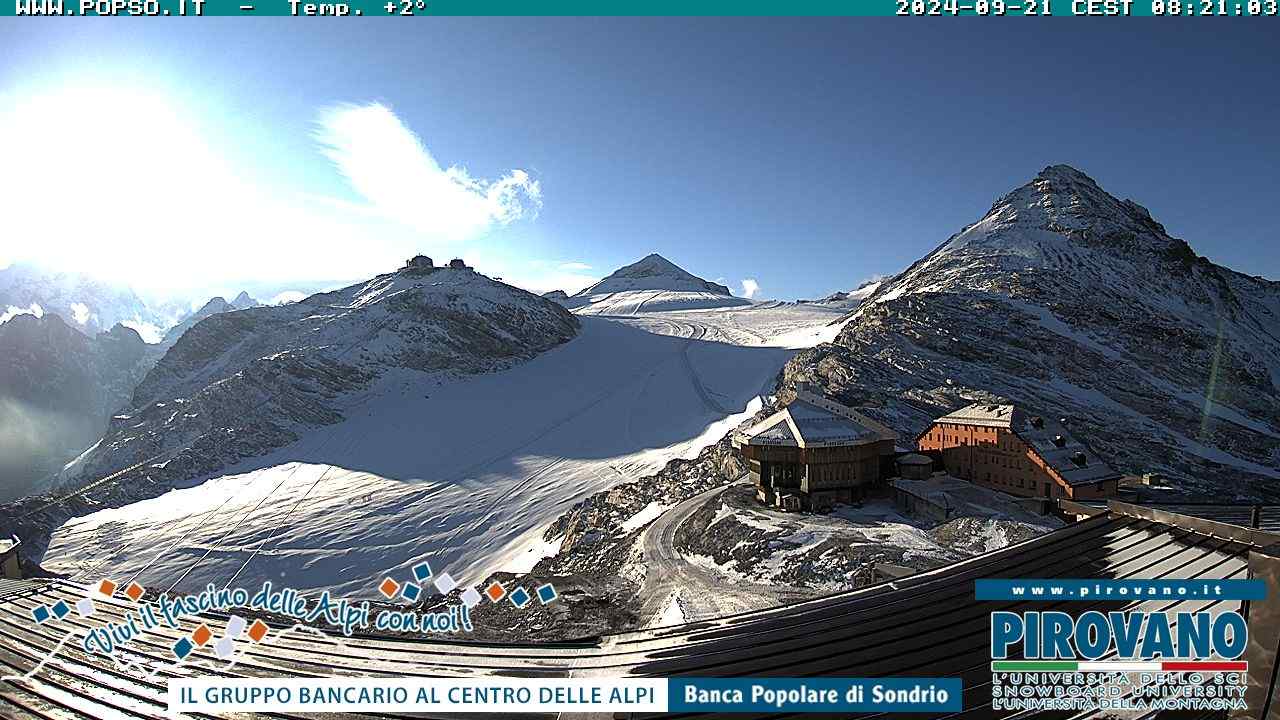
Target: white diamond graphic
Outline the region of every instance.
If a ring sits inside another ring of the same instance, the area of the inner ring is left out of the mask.
[[[83,598],[76,603],[75,607],[78,614],[82,617],[87,617],[93,615],[95,610],[95,606],[93,600],[89,598]]]
[[[244,631],[246,627],[246,623],[245,619],[239,616],[232,616],[229,620],[227,624],[225,636],[232,639],[238,638]]]
[[[450,592],[457,587],[457,582],[447,573],[443,573],[437,577],[434,583],[439,592],[446,594]]]
[[[217,642],[214,647],[217,657],[221,659],[228,659],[234,652],[234,645],[233,640],[229,637],[224,637]]]
[[[473,587],[468,587],[461,595],[461,600],[467,608],[472,608],[481,602],[481,594]]]

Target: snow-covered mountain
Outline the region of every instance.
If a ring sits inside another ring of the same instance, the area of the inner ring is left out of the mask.
[[[803,300],[797,301],[803,304],[815,305],[829,308],[850,310],[859,307],[862,302],[875,293],[883,282],[882,280],[870,280],[863,283],[853,290],[846,292],[836,292],[817,300]]]
[[[693,457],[760,405],[758,398],[795,350],[774,336],[829,322],[835,311],[777,304],[679,314],[575,318],[548,300],[524,296],[528,321],[467,315],[450,334],[489,328],[510,334],[536,328],[541,316],[580,323],[574,339],[499,371],[464,375],[378,362],[378,352],[396,339],[367,340],[368,322],[333,330],[358,346],[336,360],[376,379],[346,382],[338,372],[312,372],[321,362],[306,348],[330,343],[328,325],[345,322],[341,308],[361,301],[312,299],[283,322],[264,325],[254,320],[271,307],[214,315],[189,330],[138,392],[143,405],[102,443],[127,454],[135,443],[149,444],[148,428],[177,435],[204,429],[190,450],[156,460],[50,508],[0,507],[0,514],[22,517],[23,546],[51,572],[132,577],[148,587],[199,588],[210,582],[251,587],[268,578],[304,589],[331,588],[347,594],[367,594],[384,574],[399,576],[424,557],[463,581],[478,582],[494,569],[529,566],[555,547],[540,539],[546,524],[585,496],[657,471],[672,459]],[[306,366],[280,361],[273,377],[255,367],[217,372],[194,396],[183,385],[226,356],[218,348],[241,344],[250,358],[278,350],[237,336],[233,330],[251,322],[272,336],[297,337]],[[298,440],[208,472],[202,468],[241,447],[253,451],[286,430]],[[186,362],[188,344],[212,347],[201,362],[171,378],[160,370]],[[329,426],[300,420],[313,410],[343,416]],[[276,403],[259,413],[248,401],[266,395]],[[448,288],[476,306],[474,288]],[[203,340],[215,327],[224,338]],[[420,277],[429,280],[451,270],[438,270]]]
[[[184,333],[135,389],[130,413],[115,418],[98,451],[80,459],[72,470],[97,477],[172,447],[187,447],[178,459],[197,463],[206,472],[294,439],[296,427],[335,423],[341,416],[334,403],[340,396],[360,390],[370,380],[391,368],[463,374],[491,371],[531,357],[574,336],[578,321],[560,306],[466,269],[438,268],[430,271],[402,270],[333,292],[314,295],[296,304],[260,307],[209,316]]]
[[[259,306],[259,302],[253,298],[245,291],[241,291],[230,303],[220,296],[212,298],[200,308],[166,331],[161,344],[167,349],[177,342],[178,338],[197,323],[207,317],[221,313],[247,309]]]
[[[129,405],[134,388],[159,355],[158,347],[145,344],[136,331],[120,325],[91,337],[71,327],[57,314],[20,314],[0,325],[0,440],[0,501],[16,498],[34,489],[41,478],[54,472],[100,437],[113,413]]]
[[[127,287],[101,281],[83,274],[47,271],[33,265],[19,263],[0,270],[0,316],[11,316],[19,313],[60,315],[68,325],[90,336],[122,324],[145,333],[152,342],[157,342],[161,333],[177,320],[169,308],[153,307]]]
[[[419,373],[424,387],[440,376],[473,374],[505,368],[567,341],[576,334],[580,322],[561,306],[468,270],[440,268],[426,271],[407,269],[289,305],[257,307],[207,316],[183,334],[137,385],[125,411],[113,417],[100,441],[63,470],[56,490],[75,488],[146,460],[151,464],[95,490],[92,501],[81,499],[52,508],[29,521],[28,534],[37,541],[66,518],[97,504],[117,506],[163,493],[175,483],[190,481],[294,441],[311,430],[340,421],[372,381],[388,373]],[[31,498],[24,506],[39,506],[39,498]]]
[[[651,254],[636,262],[618,269],[614,273],[560,302],[580,313],[622,315],[648,312],[751,305],[750,299],[734,297],[726,286],[705,280],[686,271],[658,254]]]
[[[882,284],[850,317],[834,343],[799,355],[787,366],[787,379],[813,378],[846,402],[866,406],[905,435],[923,429],[932,418],[976,399],[1007,398],[1049,415],[1068,417],[1075,431],[1120,470],[1165,473],[1179,492],[1225,499],[1280,496],[1280,283],[1235,272],[1196,255],[1187,243],[1173,237],[1139,204],[1111,196],[1079,170],[1058,164],[997,201],[980,221],[963,229],[898,276]]]

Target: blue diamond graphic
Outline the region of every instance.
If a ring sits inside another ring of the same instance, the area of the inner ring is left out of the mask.
[[[524,608],[531,600],[529,593],[522,588],[517,588],[510,596],[511,602],[518,608]]]
[[[193,645],[190,640],[184,637],[179,640],[172,648],[173,653],[181,660],[190,654],[193,649]]]
[[[537,588],[537,595],[540,602],[544,605],[546,605],[554,601],[558,598],[558,594],[552,584],[548,583]]]
[[[58,619],[62,619],[71,612],[70,608],[65,601],[60,600],[52,606],[52,612]]]
[[[35,622],[41,624],[49,620],[51,616],[50,610],[46,606],[42,605],[32,609],[32,615]]]
[[[416,601],[421,593],[421,587],[413,583],[405,583],[402,592],[403,597],[411,602]]]
[[[420,582],[424,582],[432,577],[432,571],[430,565],[426,562],[421,562],[413,567],[412,569],[415,579]]]

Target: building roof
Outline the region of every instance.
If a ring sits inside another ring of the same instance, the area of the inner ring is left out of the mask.
[[[1245,527],[1253,527],[1255,507],[1257,511],[1257,528],[1266,532],[1280,534],[1280,504],[1261,505],[1222,503],[1198,503],[1192,502],[1182,503],[1172,502],[1168,503],[1156,502],[1154,503],[1142,503],[1142,506],[1185,516],[1200,518],[1216,522]],[[1073,502],[1103,511],[1107,510],[1108,504],[1106,500],[1083,500]]]
[[[0,556],[6,555],[20,544],[19,538],[14,537],[6,538],[0,537]]]
[[[917,453],[909,453],[898,457],[895,462],[899,465],[918,466],[933,465],[933,459],[925,455]]]
[[[898,436],[890,429],[851,408],[804,390],[798,390],[796,398],[784,408],[743,432],[737,438],[740,443],[760,446],[823,447],[857,445],[884,440],[896,440]]]
[[[1056,473],[1070,486],[1085,485],[1121,478],[1120,474],[1105,463],[1085,445],[1071,434],[1062,422],[1038,416],[1029,416],[1020,408],[1011,404],[974,403],[937,419],[935,423],[962,424],[1009,429],[1020,438]]]
[[[1105,463],[1085,445],[1070,434],[1064,426],[1057,422],[1045,419],[1037,426],[1029,422],[1020,428],[1014,428],[1014,432],[1030,446],[1034,452],[1068,484],[1073,486],[1091,484],[1107,480],[1117,480],[1122,476]]]
[[[990,612],[995,608],[1019,612],[1045,608],[1034,600],[997,603],[974,600],[974,577],[1019,577],[1219,579],[1245,576],[1251,550],[1276,542],[1276,536],[1258,537],[1256,543],[1227,528],[1172,515],[1150,519],[1114,503],[1108,511],[1048,534],[933,571],[781,607],[567,643],[517,644],[381,636],[350,643],[333,635],[290,636],[277,624],[259,654],[218,668],[226,676],[313,677],[317,672],[380,675],[564,677],[594,672],[626,677],[845,676],[962,677],[966,720],[988,720],[1009,715],[991,708]],[[83,653],[61,642],[63,633],[33,627],[29,619],[33,607],[83,598],[90,588],[66,581],[0,583],[0,643],[8,674],[32,673],[31,677],[1,686],[0,716],[38,715],[56,720],[112,716],[164,717],[167,707],[166,682],[185,671],[172,666],[167,648],[202,622],[221,635],[228,617],[209,614],[182,619],[179,629],[161,624],[129,648],[143,662],[117,666],[111,656]],[[1191,611],[1205,609],[1202,600],[1137,600],[1094,604],[1106,610]],[[125,622],[134,605],[120,598],[94,599],[100,621]],[[1062,609],[1074,616],[1096,607],[1087,603],[1066,603]],[[1220,601],[1213,610],[1239,610],[1240,601]],[[777,717],[766,713],[745,713],[740,719]],[[55,661],[39,669],[46,654]]]
[[[936,419],[936,423],[965,424],[992,427],[1012,428],[1023,421],[1022,413],[1016,406],[1009,404],[997,404],[975,403]]]

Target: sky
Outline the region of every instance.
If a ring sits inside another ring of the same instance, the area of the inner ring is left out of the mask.
[[[206,18],[194,23],[83,19],[39,23],[0,18],[0,267],[22,260],[114,278],[149,293],[233,293],[240,287],[311,288],[364,279],[420,251],[442,261],[458,255],[483,272],[532,290],[575,290],[651,252],[755,298],[812,298],[899,271],[987,211],[993,201],[1052,163],[1070,163],[1115,195],[1135,199],[1199,253],[1242,272],[1280,279],[1274,173],[1280,162],[1275,24],[1252,19],[1199,22],[1051,20],[731,19],[418,18],[407,22],[373,19]]]

